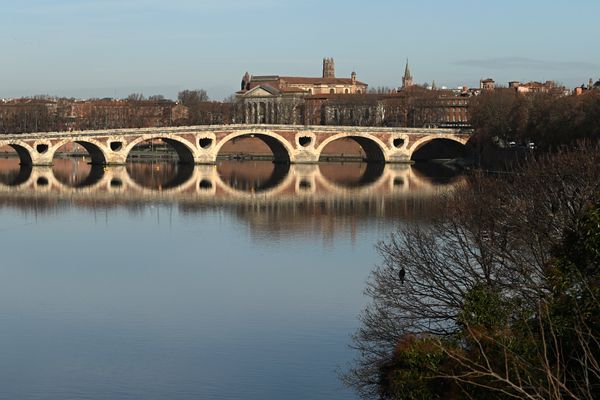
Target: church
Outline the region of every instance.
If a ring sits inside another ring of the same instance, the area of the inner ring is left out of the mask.
[[[350,78],[335,78],[335,66],[333,58],[324,58],[322,77],[300,77],[271,75],[253,76],[247,72],[242,79],[241,90],[236,93],[237,102],[245,123],[272,123],[295,124],[301,123],[305,97],[327,95],[353,95],[366,93],[368,85],[357,80],[356,73],[352,72]]]

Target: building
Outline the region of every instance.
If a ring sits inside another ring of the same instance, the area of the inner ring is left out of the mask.
[[[481,79],[480,82],[480,88],[481,90],[492,91],[495,89],[495,82],[493,79],[489,78],[485,79]]]
[[[433,92],[428,96],[422,96],[416,97],[413,103],[411,119],[409,121],[409,125],[413,127],[444,128],[470,128],[468,109],[470,100],[470,96],[457,95],[453,90],[438,90]]]
[[[509,88],[513,89],[519,93],[546,93],[555,91],[560,90],[564,91],[564,87],[560,87],[553,81],[547,81],[543,83],[535,81],[524,83],[517,81],[509,81]]]
[[[123,128],[169,126],[186,124],[189,112],[186,106],[167,100],[142,100],[138,101],[128,100],[102,99],[88,100],[26,98],[0,102],[0,133],[18,133],[25,132]]]
[[[578,95],[580,95],[592,90],[596,90],[600,89],[600,80],[599,80],[594,83],[592,78],[590,78],[588,82],[587,88],[583,83],[581,86],[577,87],[573,90],[573,94]]]
[[[270,123],[299,124],[303,123],[304,107],[305,99],[311,96],[334,95],[353,95],[366,93],[368,85],[357,80],[356,72],[352,72],[350,78],[336,78],[335,73],[335,66],[333,58],[323,58],[322,77],[302,77],[271,75],[254,76],[246,72],[242,79],[241,90],[236,93],[236,97],[239,115],[244,123]]]
[[[242,94],[259,86],[269,86],[282,92],[304,93],[309,95],[314,94],[358,94],[366,92],[368,85],[357,80],[356,73],[352,72],[350,78],[337,78],[335,75],[335,66],[333,58],[324,58],[322,77],[299,77],[274,75],[258,76],[252,76],[247,71],[242,80],[241,87],[241,91],[237,94]]]

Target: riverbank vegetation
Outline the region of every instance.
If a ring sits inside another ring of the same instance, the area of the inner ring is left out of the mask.
[[[590,90],[581,95],[570,95],[566,96],[561,92],[554,92],[521,94],[512,89],[501,89],[485,92],[471,99],[469,106],[469,120],[474,129],[477,139],[482,142],[498,142],[520,144],[534,143],[537,148],[542,150],[553,149],[565,145],[569,145],[583,139],[592,140],[600,140],[600,89]]]
[[[361,326],[352,343],[360,356],[344,379],[364,396],[387,399],[600,399],[600,196],[600,145],[587,142],[572,148],[537,157],[521,167],[497,176],[474,176],[469,187],[440,201],[441,216],[433,218],[430,224],[406,224],[378,246],[383,261],[369,279],[366,292],[372,301],[361,316]],[[587,99],[577,107],[596,107]]]

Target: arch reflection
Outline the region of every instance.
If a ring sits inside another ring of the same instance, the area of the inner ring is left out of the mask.
[[[233,190],[251,193],[260,193],[268,191],[283,183],[290,171],[290,164],[284,163],[276,163],[261,161],[222,161],[217,166],[217,172],[222,182]]]
[[[451,165],[442,163],[426,162],[412,164],[412,169],[415,176],[419,178],[419,180],[427,182],[432,185],[447,185],[452,184],[463,178],[464,176],[463,172],[459,169],[455,168]]]
[[[194,173],[194,166],[191,164],[185,164],[169,162],[129,162],[126,166],[126,170],[131,180],[143,188],[161,191],[176,188],[184,184],[191,179]]]
[[[9,186],[18,186],[26,182],[30,177],[32,173],[32,168],[31,164],[27,164],[21,163],[19,158],[15,157],[7,158],[0,159],[0,183]]]
[[[95,185],[104,178],[104,168],[98,164],[89,164],[84,158],[56,158],[52,166],[52,171],[55,178],[58,182],[66,186],[76,188],[83,188]]]
[[[383,175],[386,168],[386,164],[380,163],[330,163],[319,165],[320,173],[331,183],[341,187],[350,188],[362,188],[370,185],[378,181]]]
[[[459,171],[450,170],[442,165],[371,165],[356,163],[319,165],[307,164],[290,165],[259,161],[242,162],[238,161],[223,161],[218,166],[212,165],[187,166],[175,163],[132,163],[122,166],[99,168],[89,165],[82,160],[78,163],[68,158],[53,168],[46,166],[32,167],[22,166],[16,168],[0,170],[0,178],[4,177],[4,184],[0,184],[0,198],[25,198],[29,195],[81,201],[105,201],[110,203],[166,200],[188,204],[252,204],[285,205],[308,202],[340,203],[379,199],[427,198],[461,185],[465,180]]]

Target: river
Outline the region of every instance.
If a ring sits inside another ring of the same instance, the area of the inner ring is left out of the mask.
[[[222,161],[216,166],[184,167],[167,163],[131,163],[125,166],[93,168],[82,159],[56,159],[54,167],[20,168],[15,158],[0,160],[0,240],[2,253],[0,287],[0,399],[146,399],[353,399],[357,396],[341,384],[338,375],[355,356],[349,346],[360,312],[368,301],[362,294],[367,277],[379,259],[374,245],[386,238],[398,223],[423,223],[436,197],[461,185],[464,179],[448,171],[430,166],[342,164],[284,166],[262,161]]]

